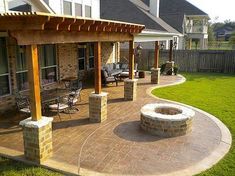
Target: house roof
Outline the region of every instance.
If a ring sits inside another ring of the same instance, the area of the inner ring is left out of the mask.
[[[9,7],[11,11],[17,11],[26,12],[30,12],[32,11],[31,6],[31,5],[35,6],[39,9],[40,9],[39,11],[48,13],[52,13],[54,14],[53,10],[42,0],[31,0],[27,2],[28,1],[20,0],[11,0],[13,1],[9,1]]]
[[[143,1],[139,0],[100,0],[101,4],[101,18],[115,20],[124,21],[143,24],[146,26],[146,30],[149,31],[161,32],[170,33],[178,33],[175,29],[170,26],[160,18],[158,18],[154,16],[149,13],[149,6],[146,5]]]
[[[161,18],[178,31],[182,33],[183,33],[183,23],[185,15],[196,16],[207,16],[208,18],[208,14],[204,12],[197,7],[185,0],[161,0],[160,3],[160,18]],[[146,0],[144,1],[148,1],[150,0]]]

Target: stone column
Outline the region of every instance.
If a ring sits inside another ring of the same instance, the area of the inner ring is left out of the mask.
[[[168,61],[167,60],[165,69],[167,72],[166,71],[167,75],[173,75],[173,71],[175,63],[173,62],[175,61]]]
[[[159,84],[160,82],[160,68],[152,68],[151,71],[151,83],[154,84]]]
[[[159,58],[159,41],[156,41],[155,44],[155,55],[154,64],[154,68],[151,69],[151,83],[154,84],[159,84],[160,82],[160,68],[158,68]]]
[[[105,93],[103,92],[99,94],[92,93],[89,98],[89,113],[90,121],[96,123],[100,123],[106,120],[107,118],[107,97],[108,93]]]
[[[29,118],[22,121],[20,123],[23,129],[24,147],[24,154],[26,159],[37,163],[40,164],[47,159],[51,157],[53,153],[52,142],[52,124],[53,118],[43,117],[40,120],[36,121],[32,121],[32,118]]]
[[[137,85],[138,79],[125,79],[124,82],[124,99],[130,101],[135,101],[137,97]]]

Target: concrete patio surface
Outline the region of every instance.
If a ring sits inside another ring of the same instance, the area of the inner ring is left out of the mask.
[[[231,144],[231,136],[227,128],[218,120],[214,117],[198,109],[194,109],[196,113],[193,123],[193,130],[189,135],[172,138],[161,138],[148,134],[140,129],[140,110],[143,105],[156,102],[167,102],[164,100],[156,99],[148,94],[150,90],[154,85],[150,84],[150,75],[145,78],[138,81],[138,91],[136,102],[124,101],[124,87],[122,82],[117,88],[114,84],[102,89],[104,92],[108,92],[108,120],[101,124],[90,123],[88,117],[88,102],[89,94],[94,90],[91,88],[87,88],[82,91],[82,101],[78,104],[79,112],[73,115],[71,120],[67,114],[62,115],[62,121],[56,116],[54,117],[53,128],[53,157],[44,164],[53,169],[63,170],[67,172],[71,169],[71,173],[78,171],[82,175],[160,175],[176,175],[181,172],[181,175],[191,175],[202,171],[211,167],[228,152]],[[7,156],[7,151],[15,152],[19,154],[23,152],[23,142],[22,131],[18,124],[20,119],[14,118],[1,118],[0,123],[0,154]],[[164,86],[182,82],[183,78],[180,76],[162,76],[160,86]]]

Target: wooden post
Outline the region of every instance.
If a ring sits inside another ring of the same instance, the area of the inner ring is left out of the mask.
[[[159,64],[159,41],[156,41],[155,44],[155,57],[154,68],[158,68]]]
[[[37,45],[30,45],[26,46],[26,54],[28,61],[28,72],[29,84],[30,100],[30,104],[32,120],[34,121],[38,121],[42,118],[41,107],[40,87],[39,75],[39,69],[38,54]]]
[[[172,62],[173,60],[173,40],[170,40],[170,45],[169,58],[169,62]]]
[[[188,45],[190,51],[192,48],[192,39],[189,39],[189,42]]]
[[[94,66],[95,64],[95,94],[100,94],[101,92],[101,42],[96,42],[94,46],[95,63]]]
[[[133,80],[134,78],[134,41],[132,40],[133,41],[129,41],[129,79]]]

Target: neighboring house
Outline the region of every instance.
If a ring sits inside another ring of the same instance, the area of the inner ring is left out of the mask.
[[[154,49],[154,41],[160,41],[164,42],[170,40],[172,40],[174,36],[180,36],[182,35],[159,17],[159,0],[152,0],[146,5],[146,1],[138,0],[100,0],[101,4],[101,18],[113,20],[117,20],[141,24],[145,24],[146,28],[140,35],[135,36],[135,42],[140,42],[144,49]],[[168,49],[168,44],[163,45]],[[126,45],[122,45],[123,48],[126,48]],[[177,42],[177,37],[175,39]]]
[[[215,29],[216,40],[221,41],[229,41],[230,38],[232,34],[235,30],[235,28],[234,28],[230,26],[224,26],[220,28],[219,27],[216,31]]]
[[[180,37],[179,48],[182,49],[191,49],[192,43],[193,43],[199,47],[197,48],[203,49],[207,49],[208,45],[208,25],[209,15],[204,12],[187,1],[185,0],[161,0],[160,3],[160,16],[163,20],[174,28],[184,36]]]

